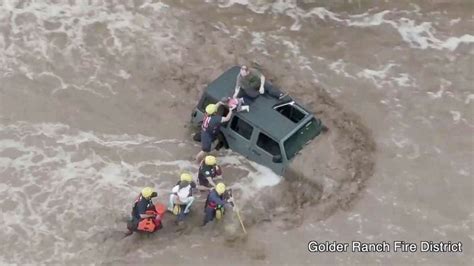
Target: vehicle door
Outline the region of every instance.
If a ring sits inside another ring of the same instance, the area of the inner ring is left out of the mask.
[[[257,130],[254,134],[252,145],[250,147],[249,159],[250,159],[260,164],[268,167],[278,174],[281,175],[285,167],[283,162],[283,158],[280,145],[277,141],[263,132]]]
[[[248,157],[250,142],[254,128],[247,122],[237,115],[234,115],[229,124],[225,127],[221,128],[221,130],[226,138],[227,142],[229,146],[233,151],[237,152],[246,157]]]

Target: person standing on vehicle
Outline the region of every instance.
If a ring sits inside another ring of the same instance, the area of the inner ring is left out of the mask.
[[[259,71],[253,68],[249,68],[247,65],[242,65],[239,73],[236,80],[235,90],[232,98],[238,98],[243,97],[246,102],[250,101],[253,99],[257,98],[260,94],[264,94],[266,92],[271,96],[280,99],[282,99],[288,95],[275,88],[268,82],[266,82],[265,76]]]
[[[206,114],[202,123],[201,130],[201,150],[196,156],[196,162],[200,163],[205,155],[211,151],[211,147],[213,142],[217,139],[217,137],[220,132],[220,128],[221,124],[229,121],[232,115],[233,109],[229,109],[228,114],[224,117],[217,114],[217,110],[221,104],[219,101],[217,104],[210,104],[206,106],[205,110]]]

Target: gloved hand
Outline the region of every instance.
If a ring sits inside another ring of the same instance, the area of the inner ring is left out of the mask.
[[[222,171],[220,167],[218,166],[214,167],[216,168],[215,173],[216,171],[216,176],[217,176],[221,177],[222,173]]]

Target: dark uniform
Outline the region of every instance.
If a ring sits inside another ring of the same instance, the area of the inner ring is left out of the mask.
[[[201,163],[198,174],[198,180],[200,185],[202,186],[211,187],[211,185],[207,179],[209,177],[213,179],[214,178],[222,174],[219,166],[215,165],[213,166],[207,165],[203,162],[201,162]]]
[[[147,199],[140,194],[138,198],[136,200],[132,209],[132,219],[127,226],[130,231],[134,231],[138,229],[138,224],[144,219],[139,215],[146,214],[147,211],[151,210],[156,212],[155,206],[154,205],[151,199]],[[161,229],[162,227],[161,221],[159,217],[157,217],[152,221],[158,226],[157,230]]]
[[[216,210],[220,208],[224,208],[225,204],[227,204],[226,197],[226,193],[219,195],[215,189],[211,189],[209,193],[205,204],[205,217],[203,222],[203,226],[207,224],[208,222],[213,220],[216,214]]]
[[[222,120],[222,116],[218,115],[212,115],[210,116],[206,115],[203,121],[201,129],[201,139],[202,151],[206,152],[210,152],[211,150],[211,146],[214,141],[217,137],[220,131],[220,128]]]

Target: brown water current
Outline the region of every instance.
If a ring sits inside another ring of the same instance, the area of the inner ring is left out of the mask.
[[[473,264],[473,234],[474,78],[473,1],[417,1],[221,0],[49,1],[0,1],[0,237],[0,264],[211,265],[469,265]],[[125,222],[135,198],[143,186],[154,186],[158,191],[158,201],[165,202],[181,171],[198,171],[192,157],[199,151],[199,144],[192,141],[190,115],[206,85],[230,67],[240,63],[260,67],[266,76],[313,112],[330,129],[303,148],[283,178],[231,151],[215,152],[224,170],[224,181],[233,188],[248,234],[243,234],[235,213],[230,210],[222,222],[200,227],[205,194],[200,192],[185,225],[176,226],[169,214],[164,221],[164,229],[151,236],[136,235],[124,238]],[[455,253],[411,252],[308,252],[310,240],[346,243],[357,241],[369,243],[403,241],[417,243],[428,241],[462,242],[464,251]]]

